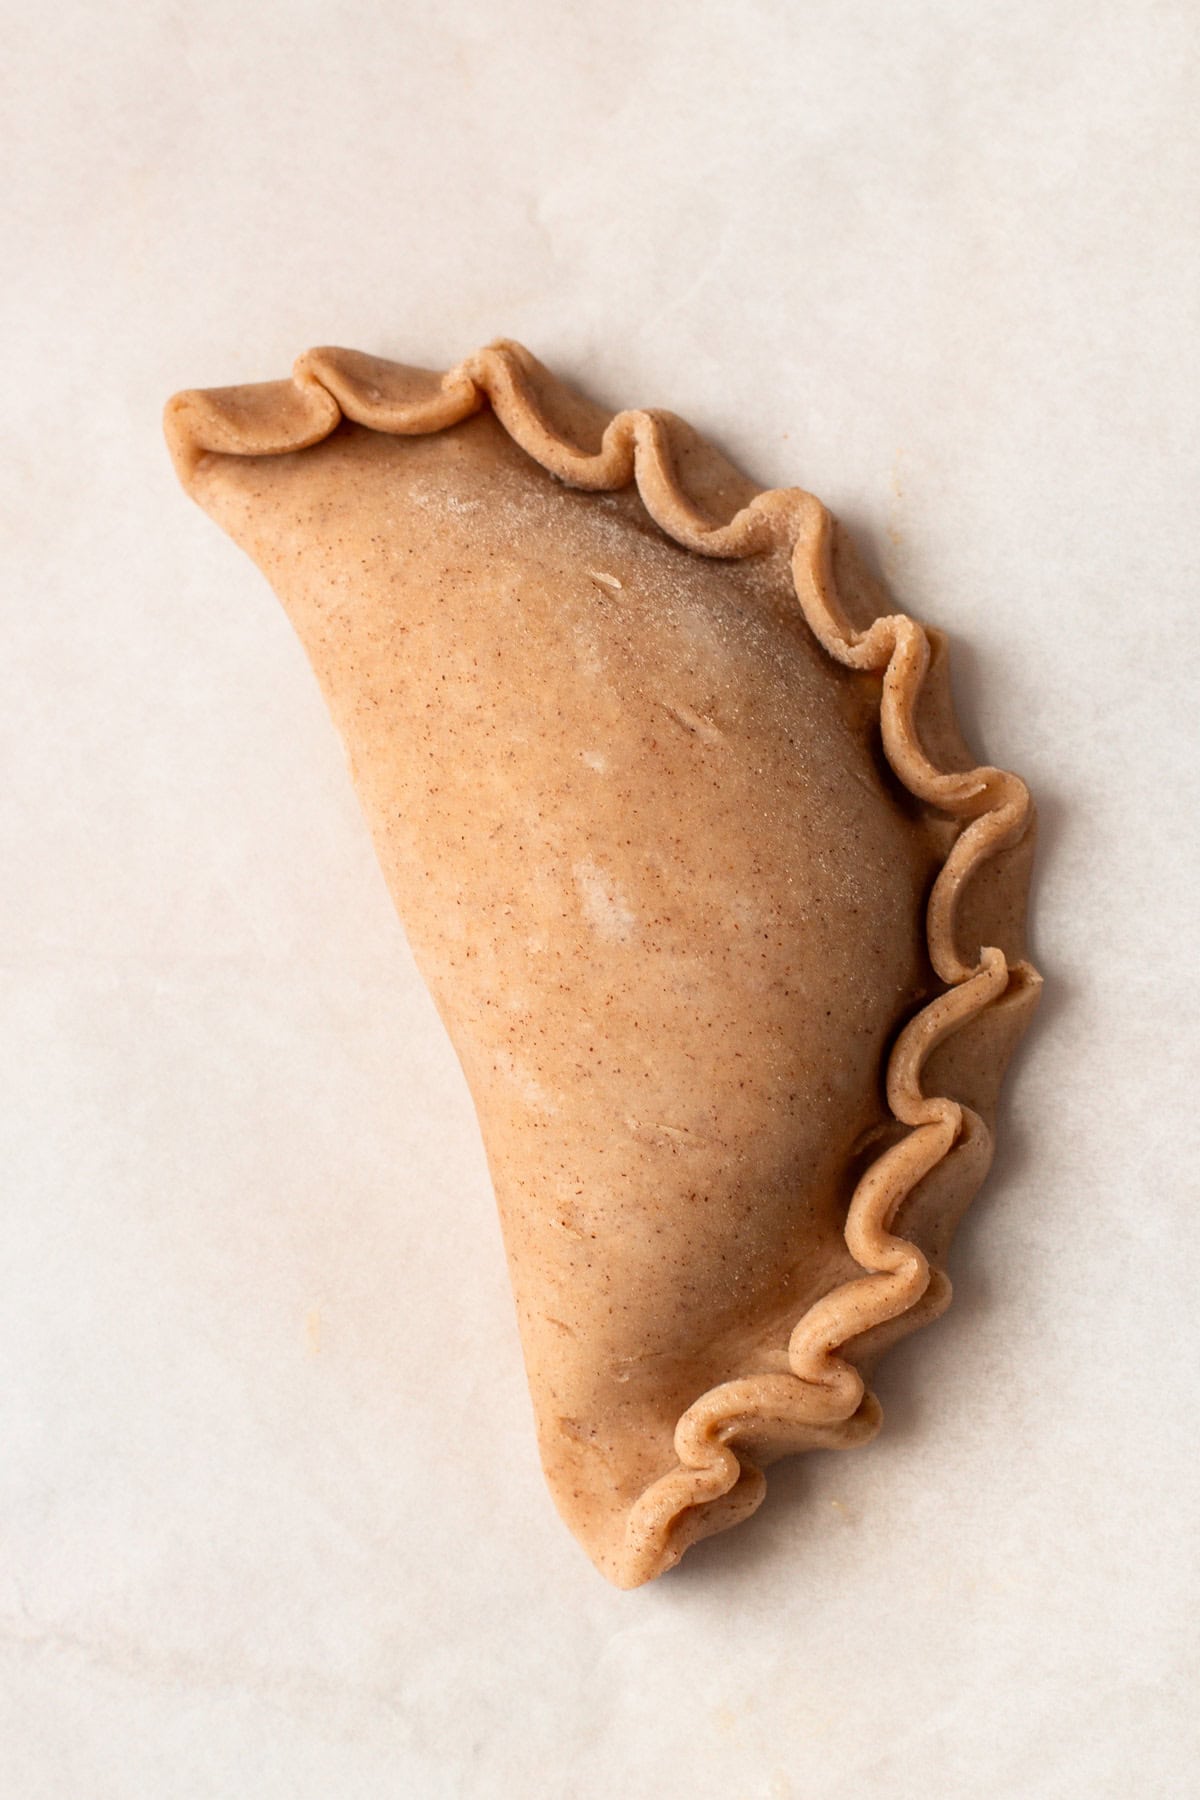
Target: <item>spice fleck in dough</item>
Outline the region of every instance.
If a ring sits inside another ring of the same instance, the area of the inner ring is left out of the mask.
[[[544,1468],[557,1507],[603,1573],[623,1587],[653,1579],[697,1540],[754,1510],[768,1463],[791,1450],[863,1442],[881,1418],[864,1378],[880,1348],[942,1309],[950,1293],[942,1266],[953,1228],[987,1168],[998,1082],[1038,993],[1020,938],[1032,824],[1027,792],[1013,775],[975,766],[952,723],[942,639],[887,609],[824,507],[800,489],[761,494],[672,415],[629,412],[611,418],[561,385],[518,345],[496,344],[442,377],[343,351],[309,352],[286,383],[178,395],[167,408],[167,433],[184,487],[261,566],[297,629],[339,730],[387,881],[474,1095],[501,1214]]]

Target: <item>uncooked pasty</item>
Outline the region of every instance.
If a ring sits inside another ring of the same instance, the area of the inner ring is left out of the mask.
[[[758,491],[676,417],[656,411],[608,415],[560,384],[519,345],[498,342],[441,376],[338,349],[306,353],[287,382],[181,394],[167,406],[167,434],[183,486],[260,564],[298,631],[337,724],[387,880],[473,1093],[500,1208],[545,1473],[558,1508],[603,1573],[624,1587],[656,1577],[699,1538],[741,1520],[762,1500],[765,1466],[786,1452],[864,1442],[881,1418],[863,1377],[880,1350],[947,1304],[943,1262],[952,1231],[988,1166],[997,1087],[1038,993],[1021,941],[1032,810],[1018,778],[972,762],[951,718],[943,639],[884,605],[846,537],[819,502],[801,490]]]

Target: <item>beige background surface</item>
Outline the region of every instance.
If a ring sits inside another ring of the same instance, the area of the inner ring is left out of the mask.
[[[0,1214],[0,1786],[17,1800],[721,1795],[722,1800],[1114,1800],[1195,1792],[1196,1570],[1196,759],[1197,20],[1177,3],[607,4],[16,6],[4,5],[3,558],[3,1208]],[[1045,818],[1034,942],[1049,983],[1043,1016],[1012,1082],[999,1166],[959,1240],[955,1309],[884,1367],[885,1431],[872,1449],[780,1467],[761,1515],[647,1591],[609,1591],[556,1521],[542,1487],[484,1164],[463,1082],[388,906],[336,743],[295,640],[259,575],[177,490],[157,431],[160,404],[175,387],[280,376],[304,346],[333,341],[440,366],[504,331],[613,404],[667,404],[713,434],[764,482],[807,484],[857,527],[905,606],[953,632],[961,707],[978,748],[1028,776]],[[401,1369],[421,1398],[397,1409]]]

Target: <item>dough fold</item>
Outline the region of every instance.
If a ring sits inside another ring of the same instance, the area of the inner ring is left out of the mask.
[[[949,1302],[945,1256],[957,1222],[987,1170],[999,1083],[1039,992],[1022,940],[1033,809],[1022,781],[972,759],[952,719],[944,639],[887,606],[831,514],[804,490],[759,491],[681,421],[661,411],[607,414],[557,381],[521,346],[500,342],[440,376],[339,349],[306,352],[288,382],[179,394],[166,408],[167,439],[183,486],[260,564],[298,631],[342,738],[381,865],[474,1097],[500,1208],[544,1468],[556,1504],[601,1571],[632,1587],[672,1567],[690,1544],[754,1511],[771,1461],[794,1450],[862,1443],[881,1422],[866,1378],[880,1350]]]

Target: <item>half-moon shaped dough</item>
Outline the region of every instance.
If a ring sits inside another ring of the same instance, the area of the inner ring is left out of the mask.
[[[999,1079],[1038,993],[1021,941],[1032,809],[1016,777],[974,764],[952,723],[941,637],[885,609],[827,510],[799,489],[760,493],[672,415],[630,411],[611,418],[559,384],[522,347],[500,342],[441,377],[337,349],[307,353],[289,382],[179,395],[167,407],[167,434],[184,487],[260,564],[298,630],[340,733],[386,878],[475,1099],[504,1229],[543,1464],[556,1505],[602,1572],[629,1587],[672,1566],[691,1543],[754,1510],[770,1460],[802,1448],[863,1442],[881,1418],[863,1377],[878,1350],[946,1305],[945,1250],[986,1169]]]

